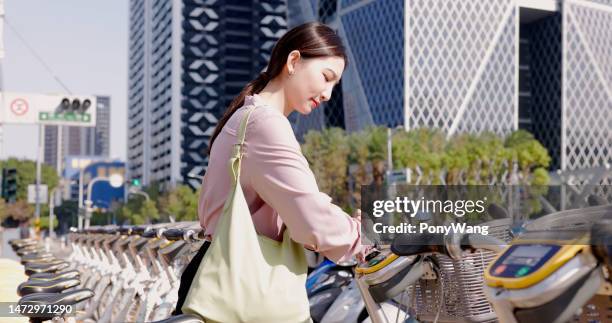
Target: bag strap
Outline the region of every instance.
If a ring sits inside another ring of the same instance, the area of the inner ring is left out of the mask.
[[[245,115],[241,121],[237,137],[237,143],[233,145],[232,155],[229,162],[230,173],[236,183],[240,175],[240,167],[243,154],[243,149],[245,138],[246,130],[249,118],[255,107],[251,107],[246,110]]]
[[[246,129],[248,122],[250,116],[254,109],[255,108],[248,108],[248,110],[244,113],[246,114],[241,121],[241,122],[238,135],[238,141],[236,145],[238,145],[243,146],[244,144]]]

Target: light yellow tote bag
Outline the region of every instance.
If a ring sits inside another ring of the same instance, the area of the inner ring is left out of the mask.
[[[249,108],[241,122],[238,137],[238,142],[234,147],[229,167],[233,185],[220,218],[211,244],[198,268],[182,309],[183,313],[189,313],[201,316],[207,322],[291,322],[311,322],[305,284],[307,269],[307,264],[303,247],[291,240],[286,228],[282,243],[257,234],[240,183],[240,169],[246,126],[253,108]]]

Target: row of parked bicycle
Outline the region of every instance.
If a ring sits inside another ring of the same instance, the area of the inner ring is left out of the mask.
[[[433,322],[531,322],[536,321],[565,322],[581,318],[590,322],[606,322],[611,318],[612,299],[610,254],[612,246],[612,206],[606,205],[553,213],[524,225],[521,236],[512,237],[510,230],[511,220],[503,217],[482,225],[489,225],[489,235],[465,234],[420,234],[398,235],[391,245],[380,246],[362,263],[353,262],[337,264],[311,256],[311,270],[306,285],[313,322],[413,322],[417,320]],[[199,318],[190,315],[170,316],[176,305],[180,275],[203,242],[199,222],[179,222],[142,226],[120,227],[112,226],[96,227],[80,232],[72,232],[68,238],[72,251],[67,260],[58,260],[33,240],[12,240],[12,246],[22,258],[29,280],[19,287],[20,305],[62,304],[75,306],[76,316],[64,315],[65,320],[108,322],[201,322]],[[33,319],[33,321],[51,319],[53,314]]]

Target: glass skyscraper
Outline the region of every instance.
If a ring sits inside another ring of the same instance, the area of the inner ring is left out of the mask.
[[[289,4],[290,27],[309,20],[320,20],[334,27],[344,39],[348,48],[350,62],[341,83],[342,102],[341,110],[345,128],[349,131],[359,130],[368,125],[401,126],[408,130],[420,127],[439,128],[449,136],[461,132],[477,132],[489,131],[503,135],[520,128],[531,131],[547,148],[553,158],[552,168],[570,169],[599,166],[612,162],[612,126],[612,67],[609,50],[612,46],[612,1],[565,0],[561,1],[499,0],[406,0],[309,0]],[[339,111],[334,105],[319,110],[319,116],[295,117],[296,131],[302,134],[309,130],[330,126],[328,110]]]
[[[192,175],[203,175],[208,161],[206,153],[210,137],[219,119],[235,95],[262,71],[268,61],[271,50],[276,41],[286,30],[287,5],[285,0],[272,0],[255,2],[234,0],[186,0],[158,1],[131,0],[130,5],[130,20],[128,140],[128,177],[139,178],[146,185],[154,181],[170,186],[183,182],[195,188],[199,186],[201,181]]]

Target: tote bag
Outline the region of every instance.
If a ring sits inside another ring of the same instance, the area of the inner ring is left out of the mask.
[[[226,201],[211,244],[198,268],[182,308],[182,312],[199,315],[207,322],[311,322],[305,285],[307,269],[307,264],[303,247],[290,239],[288,229],[285,228],[282,242],[257,234],[240,183],[240,167],[243,154],[244,138],[249,117],[254,108],[246,110],[239,129],[238,139],[229,162],[229,170],[233,185]]]

